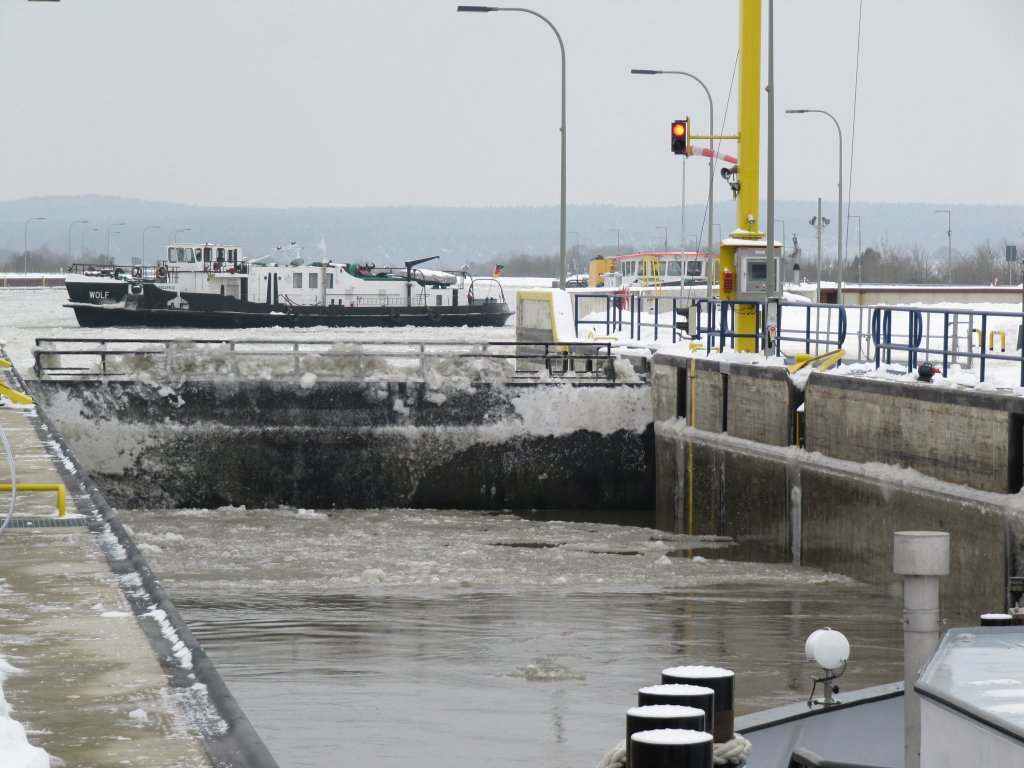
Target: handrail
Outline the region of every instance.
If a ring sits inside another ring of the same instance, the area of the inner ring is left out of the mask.
[[[27,483],[0,483],[0,492],[9,492],[13,489],[16,493],[27,492],[40,492],[55,491],[57,494],[57,508],[59,517],[65,517],[66,511],[66,488],[63,483],[49,484]]]
[[[740,301],[726,301],[695,296],[652,296],[639,293],[617,292],[613,293],[573,293],[575,324],[575,331],[578,337],[582,328],[601,329],[605,336],[620,332],[632,340],[670,341],[676,343],[685,338],[704,339],[706,351],[736,348],[736,339],[753,339],[755,350],[764,349],[763,326],[764,302]],[[799,350],[789,349],[782,352],[816,354],[841,346],[845,343],[849,325],[845,307],[839,305],[784,301],[779,303],[780,310],[776,341],[779,346],[785,342],[799,345]],[[736,330],[735,315],[737,307],[754,306],[757,316],[754,333],[741,333]],[[680,317],[685,316],[692,306],[697,309],[697,326],[682,333]],[[672,317],[668,323],[662,320],[665,315]]]
[[[549,375],[615,380],[615,366],[607,364],[613,356],[611,341],[573,342],[569,351],[561,351],[555,342],[479,341],[383,341],[361,342],[248,339],[226,340],[203,339],[86,339],[36,338],[34,372],[39,379],[131,378],[141,373],[173,375],[233,376],[266,372],[298,376],[308,372],[327,378],[339,375],[368,376],[368,370],[390,372],[379,363],[390,360],[404,378],[417,373],[425,379],[434,363],[457,360],[477,378],[516,379],[536,373],[536,367],[528,371],[520,361],[538,364]],[[509,366],[514,366],[514,374],[509,377]]]
[[[1019,385],[1024,387],[1024,350],[1019,349],[1012,353],[1005,352],[1005,331],[1001,329],[990,329],[990,325],[1001,320],[1024,330],[1024,313],[967,309],[907,307],[882,305],[872,309],[871,330],[875,347],[874,361],[876,368],[893,363],[894,352],[903,352],[907,368],[911,371],[930,358],[941,363],[942,376],[948,376],[950,367],[962,360],[971,368],[978,363],[978,381],[985,382],[990,363],[997,361],[1012,362],[1019,366]],[[1001,335],[1003,342],[998,352],[991,341],[995,335]],[[933,331],[933,327],[940,319],[942,324],[941,332]],[[987,348],[983,341],[987,336],[991,340]],[[905,324],[906,332],[897,330]],[[893,322],[905,318],[905,323]],[[980,339],[975,346],[975,335]]]

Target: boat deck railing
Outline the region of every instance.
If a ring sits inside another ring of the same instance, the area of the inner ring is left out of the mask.
[[[418,380],[440,383],[446,381],[524,381],[554,379],[615,382],[617,375],[611,342],[574,343],[571,349],[554,343],[530,342],[527,346],[513,341],[454,342],[353,341],[162,339],[86,339],[37,337],[34,352],[34,373],[40,380],[197,380],[249,378],[300,379],[311,376],[335,381],[392,380]]]

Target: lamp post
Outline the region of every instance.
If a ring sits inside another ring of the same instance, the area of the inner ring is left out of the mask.
[[[861,287],[863,285],[862,274],[862,258],[863,256],[861,248],[861,217],[858,215],[850,215],[847,219],[857,219],[858,225],[857,255],[858,263],[858,283]]]
[[[172,236],[172,240],[168,240],[171,242],[177,243],[177,237],[179,233],[189,232],[192,230],[189,228],[181,228],[183,229],[178,229],[173,232]]]
[[[609,232],[615,232],[616,236],[616,241],[617,245],[616,252],[616,256],[621,255],[620,242],[620,233],[619,229],[613,229],[615,228],[609,230]]]
[[[562,39],[557,29],[546,17],[530,9],[482,6],[459,5],[456,12],[485,12],[510,11],[527,13],[540,19],[549,26],[556,36],[559,45],[561,57],[561,168],[560,191],[560,263],[559,288],[565,290],[566,266],[565,262],[566,250],[566,72],[565,49]]]
[[[109,225],[107,229],[106,242],[106,256],[109,260],[112,265],[113,261],[110,251],[110,237],[111,231],[114,227],[125,226],[127,224],[123,222]]]
[[[33,221],[41,221],[46,220],[45,217],[34,217],[27,220],[24,227],[24,267],[23,272],[27,275],[28,259],[29,253],[27,243],[27,232],[29,223]]]
[[[796,114],[817,113],[824,114],[832,120],[837,129],[839,140],[839,173],[838,196],[838,261],[837,304],[842,305],[843,301],[842,287],[844,266],[843,257],[843,213],[842,209],[843,163],[843,149],[842,132],[839,123],[833,115],[825,110],[815,109],[794,109],[786,110],[786,114]]]
[[[150,225],[145,227],[142,234],[142,261],[141,266],[144,272],[146,257],[146,240],[145,236],[147,231],[151,229],[158,229],[162,228],[158,225]]]
[[[668,241],[667,230],[668,230],[667,226],[656,226],[655,229],[660,230],[664,230],[664,252],[667,253],[668,251]]]
[[[775,224],[781,223],[782,235],[781,241],[782,245],[782,254],[783,260],[785,257],[786,244],[785,225],[785,221],[776,219],[774,221]]]
[[[709,103],[709,121],[710,127],[709,136],[714,136],[714,110],[712,97],[708,88],[702,80],[693,74],[682,71],[631,69],[631,74],[648,75],[673,74],[688,77],[695,81],[705,90]],[[712,251],[713,212],[714,198],[714,173],[715,159],[712,155],[709,160],[708,211],[708,259]],[[713,298],[713,281],[710,276],[707,282],[707,298]],[[714,142],[712,138],[711,143],[711,149],[714,150]]]
[[[71,243],[72,229],[75,224],[82,223],[88,223],[88,220],[76,220],[69,225],[68,235],[69,243],[69,261],[73,259],[72,247]]]
[[[951,244],[951,211],[947,210],[936,210],[935,213],[945,213],[947,216],[947,240],[948,276],[948,284],[951,285],[952,269]]]
[[[97,227],[94,227],[83,230],[81,237],[80,246],[80,257],[84,258],[84,242],[87,232],[94,231],[99,231]]]

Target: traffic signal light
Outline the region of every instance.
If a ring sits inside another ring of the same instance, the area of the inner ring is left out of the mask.
[[[671,149],[674,154],[689,155],[689,119],[673,121],[671,133]]]

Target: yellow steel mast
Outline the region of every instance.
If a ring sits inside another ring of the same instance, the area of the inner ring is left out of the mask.
[[[759,231],[760,145],[761,53],[761,31],[762,21],[761,0],[739,0],[739,102],[738,165],[736,177],[739,187],[736,200],[736,229],[720,248],[721,275],[720,280],[720,299],[736,300],[738,281],[736,252],[744,245],[733,241],[764,241],[764,234]],[[736,338],[737,351],[756,351],[757,311],[753,305],[737,306],[735,331],[740,334],[750,334],[749,338]]]

